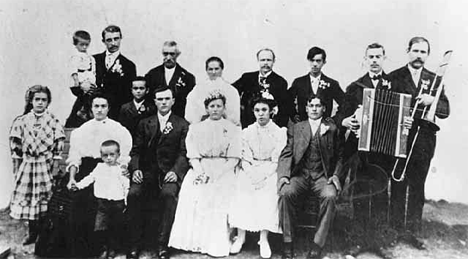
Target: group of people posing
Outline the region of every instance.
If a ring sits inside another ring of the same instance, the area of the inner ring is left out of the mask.
[[[384,46],[374,43],[365,48],[365,60],[370,71],[343,90],[337,81],[323,74],[322,69],[326,62],[326,51],[316,46],[306,53],[311,69],[306,75],[295,79],[289,88],[286,80],[272,70],[276,56],[271,49],[260,49],[257,54],[260,71],[246,73],[231,85],[222,78],[224,63],[219,57],[209,57],[204,65],[209,79],[197,84],[194,76],[176,62],[180,52],[175,41],[164,42],[162,50],[163,64],[151,70],[144,77],[136,75],[135,64],[120,53],[121,29],[113,24],[102,31],[102,41],[107,48],[105,52],[92,56],[85,53],[91,39],[86,31],[77,31],[72,38],[77,50],[70,63],[71,91],[77,98],[65,127],[77,127],[71,132],[67,171],[69,179],[67,187],[74,192],[68,231],[67,257],[87,257],[100,254],[102,258],[113,258],[121,243],[122,229],[126,229],[127,258],[138,258],[145,245],[157,246],[157,256],[162,259],[171,258],[169,247],[221,257],[240,252],[246,239],[246,231],[259,232],[259,248],[261,258],[270,258],[272,253],[268,240],[269,232],[283,234],[283,258],[295,258],[294,245],[298,211],[306,193],[314,192],[320,199],[316,232],[307,258],[320,258],[335,214],[335,204],[346,175],[351,171],[351,178],[356,180],[355,190],[365,193],[387,183],[395,161],[392,156],[357,151],[358,132],[361,123],[356,115],[365,88],[383,89],[413,95],[413,105],[429,106],[435,101],[429,88],[436,75],[423,67],[430,52],[429,42],[423,37],[413,37],[408,44],[408,64],[387,75],[382,69],[385,53]],[[10,206],[12,218],[29,220],[29,234],[23,244],[35,243],[41,223],[45,217],[65,138],[63,126],[47,108],[52,100],[48,87],[36,85],[27,90],[25,113],[14,120],[10,134],[10,141],[14,167],[15,185]],[[400,239],[422,250],[425,245],[416,238],[421,222],[424,199],[424,184],[434,151],[436,129],[422,119],[420,110],[413,118],[406,117],[403,124],[409,131],[409,144],[418,134],[408,166],[407,177],[402,182],[392,181],[390,198],[383,191],[354,200],[354,226],[359,235],[346,254],[355,256],[364,251],[376,251],[374,236],[388,223],[400,233]],[[436,114],[440,119],[449,116],[448,100],[442,91]],[[338,103],[338,111],[332,115],[333,102]],[[384,174],[372,173],[375,166]],[[385,220],[390,211],[390,223]]]

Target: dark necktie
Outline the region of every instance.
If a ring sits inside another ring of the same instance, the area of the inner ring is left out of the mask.
[[[372,78],[372,80],[378,80],[382,79],[382,75],[374,75]]]
[[[261,76],[260,75],[259,82],[261,86],[262,84],[262,86],[266,84],[266,81],[267,77]]]

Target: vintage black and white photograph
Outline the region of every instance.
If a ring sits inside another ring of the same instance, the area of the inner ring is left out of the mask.
[[[156,0],[0,0],[0,80],[1,86],[0,151],[0,258],[17,259],[61,258],[194,259],[223,258],[246,259],[380,259],[468,258],[468,176],[464,162],[468,157],[468,113],[464,107],[468,90],[468,2],[435,0]]]

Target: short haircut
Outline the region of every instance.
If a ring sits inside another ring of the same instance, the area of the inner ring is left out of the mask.
[[[308,104],[314,99],[319,99],[321,104],[324,106],[326,105],[326,103],[325,98],[321,95],[313,96],[315,95],[310,95],[308,99],[307,100],[307,104]]]
[[[218,91],[214,91],[216,92],[212,92],[205,98],[204,103],[206,109],[212,101],[217,100],[222,100],[224,107],[226,104],[226,97]]]
[[[146,86],[146,78],[142,76],[137,76],[131,81],[133,82],[140,81],[144,81]]]
[[[222,60],[221,59],[221,58],[215,56],[211,56],[213,57],[208,58],[205,63],[205,67],[207,67],[204,69],[208,69],[208,64],[212,62],[218,62],[222,70],[223,68],[224,70],[224,64]]]
[[[268,48],[263,48],[259,50],[256,55],[257,57],[257,61],[259,58],[259,56],[262,51],[268,51],[272,54],[273,58],[273,61],[275,61],[276,57],[274,51],[272,49]]]
[[[272,111],[275,106],[277,106],[275,101],[271,99],[268,99],[260,97],[253,100],[252,105],[252,109],[254,109],[255,105],[260,103],[268,105],[270,112]]]
[[[322,54],[322,58],[325,63],[326,59],[326,54],[325,50],[318,47],[312,47],[308,52],[307,56],[307,60],[311,61],[316,55]]]
[[[117,148],[117,150],[120,154],[120,146],[118,142],[114,140],[108,140],[104,141],[101,145],[101,149],[103,147],[107,147],[116,146]]]
[[[109,107],[110,107],[110,105],[109,98],[104,95],[99,93],[100,94],[96,94],[92,96],[90,100],[90,104],[92,105],[93,101],[98,98],[103,99],[105,99],[106,100]]]
[[[122,38],[122,33],[120,27],[119,27],[115,25],[110,25],[106,27],[102,32],[102,39],[104,42],[105,36],[106,31],[108,33],[113,33],[118,32],[120,34],[120,38]]]
[[[168,41],[166,41],[163,43],[163,47],[165,46],[172,47],[176,47],[176,53],[180,54],[181,53],[178,47],[178,46],[177,42],[176,42],[172,40]]]
[[[430,52],[430,45],[429,41],[425,38],[420,36],[416,36],[416,37],[411,38],[408,44],[408,50],[407,48],[408,53],[410,51],[413,44],[417,43],[426,42],[428,46],[428,55]]]
[[[367,51],[370,49],[377,49],[381,48],[383,51],[383,55],[385,55],[385,48],[383,47],[384,46],[378,43],[373,43],[369,45],[368,45],[366,49],[366,53],[367,55]]]
[[[91,38],[89,33],[83,30],[79,30],[74,33],[72,38],[73,40],[73,45],[77,45],[80,39],[88,41],[91,41]]]
[[[44,93],[47,95],[48,101],[48,105],[50,105],[52,98],[50,89],[46,86],[39,85],[35,85],[27,89],[25,96],[25,101],[26,101],[24,114],[25,114],[29,113],[32,109],[33,108],[32,103],[34,96],[37,93]]]
[[[164,86],[166,87],[158,87],[154,89],[153,94],[154,98],[156,98],[156,94],[162,92],[169,90],[171,93],[173,98],[175,98],[174,92],[171,88]]]

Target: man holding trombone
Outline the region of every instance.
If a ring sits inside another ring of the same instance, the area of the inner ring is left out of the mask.
[[[447,118],[450,112],[449,102],[443,91],[443,75],[452,51],[445,53],[443,61],[435,74],[423,67],[430,53],[430,45],[428,40],[422,37],[413,37],[409,42],[407,51],[409,59],[408,64],[394,71],[389,74],[390,79],[397,92],[405,93],[413,95],[412,105],[414,122],[409,134],[407,158],[398,160],[394,167],[392,174],[391,203],[391,222],[393,226],[399,233],[399,240],[419,249],[425,249],[424,244],[416,238],[416,234],[421,230],[422,215],[425,198],[424,191],[425,183],[431,161],[433,157],[436,143],[436,132],[440,129],[435,123],[435,116],[442,119]]]

